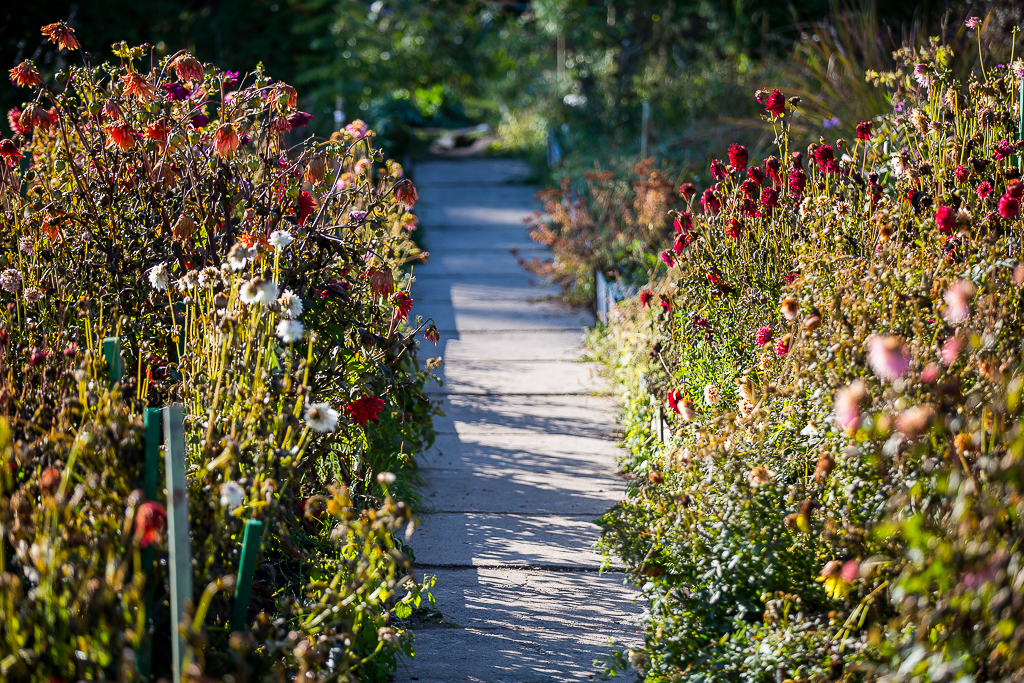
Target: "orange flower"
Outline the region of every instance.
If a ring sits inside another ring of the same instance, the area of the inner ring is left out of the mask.
[[[204,71],[201,63],[197,60],[189,53],[185,52],[172,61],[170,65],[175,71],[180,81],[197,81],[202,79]]]
[[[125,95],[133,95],[141,102],[147,102],[153,99],[155,90],[152,84],[144,76],[134,71],[130,71],[120,78],[125,87],[124,90]]]
[[[122,119],[123,113],[120,107],[115,100],[111,98],[112,99],[107,99],[102,108],[101,113],[102,118],[107,121],[112,121]]]
[[[134,148],[136,141],[136,135],[129,122],[123,120],[106,125],[104,129],[107,134],[107,148],[116,147],[122,151],[126,151]]]
[[[285,83],[281,83],[276,86],[267,94],[266,99],[268,102],[276,100],[282,95],[287,95],[287,106],[293,108],[297,105],[297,92],[295,88]]]
[[[26,60],[22,62],[14,68],[9,70],[11,82],[20,87],[32,87],[42,84],[43,80],[31,61]]]
[[[61,49],[74,50],[79,48],[79,44],[74,35],[74,30],[62,21],[47,25],[41,28],[41,33],[49,38],[52,43],[58,44]]]
[[[144,137],[161,143],[160,147],[163,148],[167,138],[170,127],[167,119],[162,118],[147,125],[143,133]]]
[[[240,143],[235,124],[229,123],[222,123],[215,134],[214,138],[214,142],[216,149],[218,155],[225,159],[229,158],[234,154]]]

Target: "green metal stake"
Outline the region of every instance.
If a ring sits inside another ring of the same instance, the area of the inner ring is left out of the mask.
[[[253,577],[261,544],[263,528],[263,521],[251,520],[246,519],[242,545],[241,559],[235,588],[234,603],[232,618],[232,629],[238,631],[245,630],[247,626],[247,614],[250,600]]]
[[[121,380],[124,371],[122,361],[120,340],[116,337],[106,337],[102,343],[102,351],[108,367],[108,387],[112,387],[117,382]]]
[[[1024,78],[1021,78],[1019,86],[1019,117],[1018,140],[1024,140]],[[1017,154],[1018,166],[1020,165],[1021,155]]]
[[[145,498],[150,501],[156,500],[157,493],[161,439],[161,410],[154,408],[147,408],[144,415],[145,439],[145,456],[143,486]],[[148,681],[151,673],[152,651],[152,632],[155,586],[153,578],[155,559],[155,549],[151,546],[142,550],[142,567],[146,577],[145,615],[147,634],[137,654],[138,670],[144,681]]]
[[[163,408],[163,433],[165,449],[169,553],[173,673],[173,683],[181,683],[183,670],[190,663],[185,661],[186,643],[179,630],[185,610],[186,601],[193,602],[191,556],[187,494],[185,473],[187,461],[183,435],[183,405],[174,404]]]

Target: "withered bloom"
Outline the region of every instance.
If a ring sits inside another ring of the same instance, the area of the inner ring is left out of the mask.
[[[122,120],[106,125],[104,129],[107,135],[107,148],[115,147],[123,151],[131,150],[135,147],[136,141],[136,134],[129,122]]]
[[[74,35],[74,30],[64,22],[62,21],[43,26],[41,29],[41,33],[49,38],[52,43],[57,44],[59,48],[71,51],[79,48],[79,44]]]
[[[187,214],[184,213],[179,216],[172,229],[172,236],[174,240],[181,241],[186,241],[192,238],[195,228],[195,221]]]
[[[44,108],[37,104],[33,103],[24,108],[19,117],[19,126],[26,131],[30,131],[38,126],[44,129],[48,129],[51,122],[49,113]]]
[[[198,81],[202,79],[204,71],[201,63],[197,60],[189,53],[185,52],[172,61],[170,65],[175,71],[180,81]]]
[[[222,123],[219,127],[214,137],[214,144],[218,155],[225,159],[231,157],[235,152],[239,146],[240,142],[235,125],[231,123]]]
[[[17,66],[9,70],[11,83],[20,87],[32,87],[43,84],[43,80],[31,61],[26,60],[22,62]]]
[[[124,86],[124,94],[135,96],[141,102],[147,102],[153,99],[155,92],[154,86],[149,82],[147,78],[135,71],[130,71],[120,78]]]
[[[406,209],[412,209],[418,199],[418,194],[414,186],[410,181],[406,180],[398,184],[395,189],[395,199],[400,203],[404,205]]]
[[[304,179],[311,185],[318,185],[323,182],[326,175],[326,161],[323,157],[318,155],[313,157],[308,163],[304,172]]]
[[[111,98],[106,100],[101,110],[101,117],[106,121],[113,121],[121,119],[123,115],[121,108],[115,100]]]

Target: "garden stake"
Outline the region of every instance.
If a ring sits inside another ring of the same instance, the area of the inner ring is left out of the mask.
[[[1018,111],[1019,115],[1018,136],[1018,141],[1024,140],[1024,78],[1021,78],[1019,85],[1019,94]],[[1021,154],[1017,154],[1018,167],[1020,166]]]
[[[147,408],[144,415],[145,441],[145,458],[143,484],[145,500],[156,500],[158,480],[161,431],[160,408]],[[146,577],[145,615],[148,634],[152,633],[153,607],[155,586],[153,582],[153,571],[155,560],[155,548],[149,546],[142,550],[142,567]],[[152,644],[151,637],[146,637],[138,652],[138,670],[144,680],[148,680],[151,668]]]
[[[102,351],[108,367],[108,387],[112,387],[116,382],[120,381],[123,375],[123,370],[121,354],[121,346],[118,337],[106,337],[102,343]]]
[[[182,679],[182,669],[189,663],[183,661],[186,647],[183,636],[179,631],[185,609],[185,601],[193,601],[187,493],[185,476],[186,456],[183,435],[183,405],[173,404],[162,409],[166,465],[167,508],[169,550],[173,678],[174,683],[180,683]]]
[[[241,631],[247,628],[246,618],[250,600],[253,577],[261,544],[263,528],[263,521],[246,519],[242,545],[241,559],[235,589],[233,612],[231,626],[233,630]]]

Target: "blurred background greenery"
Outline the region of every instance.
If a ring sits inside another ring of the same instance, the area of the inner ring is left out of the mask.
[[[753,152],[771,141],[757,117],[754,89],[782,85],[805,96],[810,106],[803,124],[808,133],[839,126],[833,133],[852,133],[853,122],[842,115],[853,99],[861,116],[871,93],[864,86],[863,68],[884,66],[896,45],[909,35],[956,34],[967,14],[991,14],[994,26],[1008,33],[1020,19],[1023,2],[931,2],[838,3],[827,0],[529,0],[91,0],[84,2],[19,3],[0,14],[0,58],[7,69],[28,57],[45,71],[56,71],[63,57],[39,33],[40,26],[63,18],[75,27],[86,49],[106,58],[114,40],[152,44],[154,58],[186,47],[201,59],[243,72],[262,62],[271,76],[295,85],[305,96],[299,106],[314,115],[311,131],[324,135],[355,118],[364,119],[374,128],[387,152],[400,158],[424,153],[432,137],[416,131],[489,126],[492,153],[525,156],[543,173],[549,145],[556,144],[567,170],[589,168],[598,159],[606,166],[632,166],[642,151],[668,163],[682,176],[699,175],[711,151],[727,145],[740,127]],[[0,94],[5,111],[20,104],[21,92],[11,87]],[[646,101],[649,146],[640,150]]]

